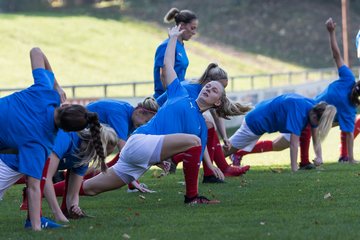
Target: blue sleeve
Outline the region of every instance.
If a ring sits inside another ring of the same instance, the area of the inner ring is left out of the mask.
[[[85,165],[84,165],[77,167],[71,169],[71,171],[72,171],[76,174],[80,176],[84,176],[88,168],[88,164],[87,164]]]
[[[167,101],[167,92],[165,92],[157,98],[156,99],[157,102],[160,107]]]
[[[352,72],[350,68],[345,65],[341,66],[338,70],[339,78],[340,78],[339,80],[351,81],[355,81],[355,77]]]
[[[338,118],[340,130],[346,132],[353,132],[354,130],[355,125],[356,111],[355,107],[349,111],[347,111],[343,110],[338,112]]]
[[[158,67],[159,68],[163,67],[164,61],[164,57],[167,45],[168,44],[161,44],[157,49],[155,55],[154,63],[154,67]]]
[[[167,91],[168,99],[179,97],[183,97],[188,96],[187,90],[181,85],[179,80],[177,77],[169,86],[168,84]]]
[[[34,82],[35,85],[47,88],[52,90],[54,87],[54,82],[55,78],[53,72],[51,72],[42,68],[37,68],[39,69],[35,69],[32,71]]]
[[[58,134],[57,134],[53,148],[53,150],[52,150],[57,156],[60,160],[62,159],[67,152],[71,151],[72,143],[71,137],[70,137],[69,133],[67,133],[61,130],[59,130]]]

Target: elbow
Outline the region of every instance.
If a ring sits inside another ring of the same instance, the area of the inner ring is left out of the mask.
[[[42,52],[40,48],[39,47],[35,47],[31,49],[30,52],[30,56],[38,55],[42,54]]]

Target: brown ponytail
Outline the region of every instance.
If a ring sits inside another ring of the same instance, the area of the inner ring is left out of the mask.
[[[98,162],[96,167],[101,166],[101,172],[105,172],[107,168],[105,161],[106,158],[101,140],[100,131],[101,127],[100,122],[99,122],[97,113],[89,112],[87,114],[87,118],[89,125],[92,139],[93,143],[96,153],[97,156],[95,160]]]
[[[229,116],[234,116],[243,115],[252,109],[253,108],[249,106],[245,106],[239,103],[234,103],[229,100],[226,95],[225,91],[224,91],[221,97],[221,104],[215,110],[218,116],[225,119],[229,120]]]
[[[171,8],[166,15],[165,14],[164,21],[165,23],[169,23],[173,21],[174,20],[177,26],[178,24],[182,22],[185,23],[189,23],[192,21],[197,19],[196,14],[189,10],[180,10],[176,8]]]
[[[359,101],[360,91],[360,81],[357,81],[354,85],[351,92],[349,97],[350,99],[350,101],[353,105],[358,106],[360,105],[360,99]]]
[[[204,85],[209,82],[212,81],[228,80],[228,76],[225,70],[224,70],[220,67],[219,67],[217,63],[210,63],[200,78],[194,81],[191,82],[199,84]]]

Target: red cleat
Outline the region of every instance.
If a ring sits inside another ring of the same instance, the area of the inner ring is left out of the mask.
[[[241,167],[233,166],[229,166],[224,172],[224,176],[229,177],[239,176],[245,174],[250,168],[250,166],[248,165],[246,165]]]

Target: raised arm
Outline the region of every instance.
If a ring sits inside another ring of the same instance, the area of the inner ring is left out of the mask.
[[[329,33],[329,40],[332,53],[334,60],[336,64],[337,68],[340,68],[343,64],[344,66],[344,61],[341,55],[338,45],[335,33],[336,23],[331,19],[333,18],[329,18],[326,22],[326,27]]]
[[[32,70],[39,68],[42,68],[47,70],[53,72],[50,64],[47,58],[40,48],[36,47],[34,48],[32,48],[30,52],[30,57]],[[55,77],[54,79],[54,88],[59,94],[61,99],[61,103],[65,102],[66,100],[66,94],[57,81]]]
[[[174,71],[175,57],[175,52],[176,44],[178,36],[182,34],[185,30],[179,30],[181,26],[180,23],[179,25],[174,27],[169,30],[169,41],[165,52],[164,61],[163,72],[164,80],[164,84],[167,89],[168,84],[169,85],[175,80],[177,76],[175,70]]]

